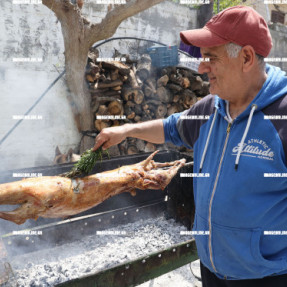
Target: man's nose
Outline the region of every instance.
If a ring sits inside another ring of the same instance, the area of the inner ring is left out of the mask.
[[[202,61],[201,61],[198,67],[198,73],[200,74],[209,73],[210,71],[210,67],[208,62]]]

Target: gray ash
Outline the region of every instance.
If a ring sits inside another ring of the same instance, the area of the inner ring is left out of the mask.
[[[96,235],[83,237],[81,240],[71,243],[48,249],[37,251],[9,259],[15,273],[19,287],[38,287],[53,286],[59,283],[90,274],[104,269],[113,267],[118,264],[126,262],[159,250],[164,249],[174,244],[189,240],[190,236],[181,236],[179,232],[187,229],[185,227],[175,222],[173,219],[167,220],[162,217],[144,220],[140,220],[134,223],[119,226],[108,230],[115,233],[119,232],[125,232],[125,235]]]

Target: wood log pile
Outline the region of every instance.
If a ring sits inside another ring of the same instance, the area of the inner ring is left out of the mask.
[[[195,74],[190,70],[183,68],[172,67],[158,68],[153,67],[151,59],[148,54],[143,54],[138,61],[133,61],[129,59],[128,55],[122,55],[117,52],[117,57],[109,59],[99,58],[97,50],[90,50],[88,57],[88,63],[86,69],[86,79],[89,85],[89,89],[92,99],[91,104],[95,119],[94,123],[95,129],[99,132],[104,128],[121,125],[127,123],[135,123],[155,119],[165,118],[174,113],[180,112],[190,108],[194,104],[203,97],[209,93],[209,83],[202,80],[200,76]],[[132,154],[143,152],[148,152],[165,148],[137,139],[128,138],[116,148],[115,155]],[[122,59],[126,59],[123,63]]]

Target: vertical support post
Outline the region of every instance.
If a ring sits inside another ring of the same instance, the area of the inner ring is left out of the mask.
[[[0,286],[2,286],[2,284],[6,286],[15,286],[12,281],[15,279],[13,271],[9,262],[8,263],[7,252],[5,246],[1,238],[0,239]]]

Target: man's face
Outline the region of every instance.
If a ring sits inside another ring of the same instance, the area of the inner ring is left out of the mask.
[[[201,48],[201,54],[203,58],[209,58],[209,61],[202,61],[198,69],[198,73],[207,73],[209,79],[210,87],[210,93],[218,96],[223,99],[228,100],[232,99],[232,94],[238,90],[240,83],[240,62],[239,57],[235,58],[229,58],[226,49],[224,45],[220,46],[207,48]]]

